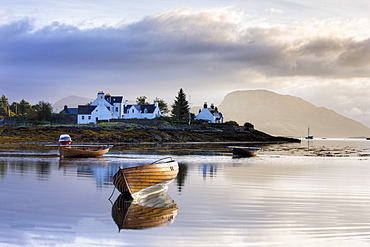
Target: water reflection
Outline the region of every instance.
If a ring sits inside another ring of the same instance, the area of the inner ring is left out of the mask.
[[[0,173],[1,177],[5,177],[6,176],[8,172],[10,172],[21,175],[28,173],[33,173],[35,170],[35,174],[36,172],[38,178],[42,180],[48,179],[50,177],[51,169],[51,163],[47,160],[33,160],[30,163],[30,159],[21,159],[13,160],[9,159],[11,160],[0,160]]]
[[[174,182],[169,185],[168,193],[171,197],[158,204],[158,198],[154,198],[155,203],[132,201],[119,196],[113,205],[107,200],[113,189],[112,178],[120,166],[127,167],[145,164],[164,156],[162,152],[158,154],[134,154],[124,151],[111,153],[102,159],[72,159],[61,162],[57,156],[34,154],[30,155],[0,154],[0,190],[3,202],[0,206],[0,245],[9,246],[144,246],[325,246],[370,246],[370,173],[369,158],[355,155],[347,157],[331,157],[307,156],[313,149],[331,149],[351,150],[347,146],[369,153],[370,141],[332,142],[328,140],[311,140],[308,152],[308,142],[304,141],[300,144],[288,144],[266,147],[261,155],[251,159],[233,159],[231,155],[176,155],[175,151],[168,150],[179,163],[179,173]],[[142,231],[131,231],[123,230],[119,235],[116,229],[147,229]]]
[[[178,207],[170,197],[166,190],[156,194],[152,194],[134,201],[122,194],[115,201],[112,208],[112,218],[117,225],[119,230],[124,229],[136,229],[134,230],[158,227],[163,227],[173,223],[178,213]]]
[[[215,165],[211,164],[203,164],[201,167],[202,171],[202,175],[205,180],[207,177],[214,178],[212,177],[216,176],[217,172],[217,167]]]
[[[188,166],[185,164],[180,162],[178,163],[179,167],[179,171],[176,180],[175,178],[178,190],[179,194],[181,192],[183,187],[184,187],[186,178],[187,178],[188,170]]]
[[[104,187],[102,186],[107,185],[111,186],[112,182],[111,178],[118,168],[117,166],[111,165],[109,159],[107,158],[85,159],[87,158],[76,158],[74,159],[59,159],[59,170],[62,170],[64,175],[68,175],[67,174],[69,170],[75,170],[77,174],[77,177],[90,177],[94,178],[96,182],[96,186],[99,188]]]

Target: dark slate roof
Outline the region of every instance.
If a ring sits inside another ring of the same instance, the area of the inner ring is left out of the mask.
[[[63,109],[60,113],[61,114],[78,114],[78,108],[65,108],[67,109]]]
[[[153,113],[155,109],[155,105],[153,104],[146,104],[142,105],[128,105],[125,107],[125,113],[127,113],[127,109],[129,109],[133,106],[140,112],[140,110],[143,114],[146,108],[147,109],[147,113]]]
[[[105,100],[111,104],[116,103],[122,103],[123,97],[124,96],[115,96],[105,95]]]
[[[79,105],[78,108],[78,114],[91,114],[91,112],[97,107],[95,106],[83,105]]]

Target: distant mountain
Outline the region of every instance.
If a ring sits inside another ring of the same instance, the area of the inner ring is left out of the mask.
[[[223,114],[225,121],[232,120],[237,121],[241,126],[246,122],[253,123],[256,129],[273,135],[299,137],[307,136],[308,127],[310,127],[310,135],[317,137],[370,137],[370,128],[361,123],[343,116],[333,111],[323,107],[318,107],[300,98],[292,96],[279,94],[265,90],[248,90],[246,91],[238,91],[232,92],[227,95],[219,106],[219,109]]]
[[[66,97],[59,100],[53,104],[53,109],[55,112],[59,112],[63,110],[65,105],[67,105],[69,109],[70,108],[77,108],[79,104],[80,105],[84,105],[93,101],[92,99],[88,99],[88,98],[71,95],[71,96]]]

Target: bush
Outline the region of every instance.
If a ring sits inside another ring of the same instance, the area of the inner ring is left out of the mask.
[[[244,125],[244,128],[245,130],[254,129],[254,125],[248,122],[247,121]]]
[[[228,121],[224,123],[227,125],[231,125],[238,126],[238,123],[235,121]]]

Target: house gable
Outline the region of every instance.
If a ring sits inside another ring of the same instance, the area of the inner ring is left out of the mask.
[[[152,119],[154,118],[163,116],[163,115],[160,110],[158,104],[145,104],[141,105],[126,105],[124,109],[124,118],[127,119],[131,119],[135,118],[140,119]]]
[[[203,108],[195,118],[195,120],[204,120],[209,122],[210,123],[223,123],[223,116],[221,112],[218,112],[217,106],[216,109],[213,104],[212,104],[210,108],[207,107],[207,103],[205,103]]]

